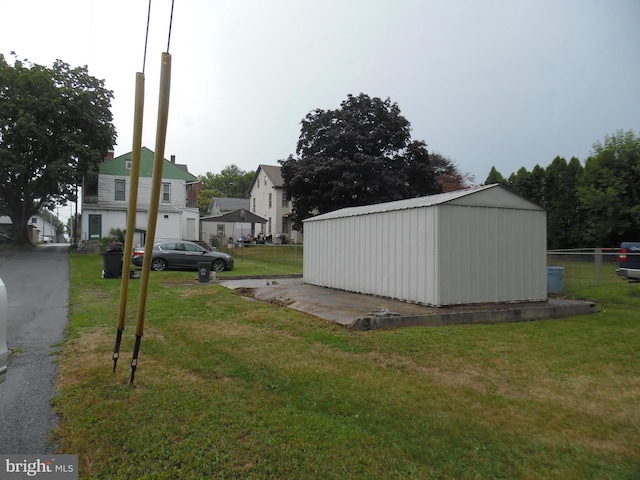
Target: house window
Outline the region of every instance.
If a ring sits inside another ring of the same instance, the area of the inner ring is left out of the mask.
[[[282,217],[282,232],[285,233],[290,233],[289,230],[289,221],[288,217]]]
[[[123,179],[116,179],[115,182],[115,200],[118,201],[124,201],[125,199],[125,180]]]
[[[32,217],[31,221],[33,225],[34,224],[37,224],[37,219],[38,221],[37,217]]]
[[[132,163],[131,160],[126,160],[125,163],[125,167],[127,170],[131,170]]]
[[[272,233],[272,220],[270,216],[268,219],[268,234],[271,235]]]
[[[253,204],[252,206],[252,210],[255,214],[256,208],[256,200],[255,196],[252,200]]]
[[[287,207],[289,206],[288,201],[286,197],[286,196],[283,195],[282,200],[282,207],[288,208]]]
[[[269,200],[268,204],[269,208],[272,208],[272,193],[269,193]]]
[[[162,186],[162,202],[165,203],[170,203],[171,201],[171,184],[169,183],[163,183]]]
[[[217,224],[217,236],[220,237],[224,237],[225,235],[225,225],[223,224]]]

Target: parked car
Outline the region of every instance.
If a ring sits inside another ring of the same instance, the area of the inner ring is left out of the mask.
[[[168,269],[198,269],[198,263],[205,262],[210,262],[211,266],[211,270],[219,272],[226,270],[232,270],[234,262],[231,255],[214,250],[209,250],[191,241],[165,241],[163,242],[156,242],[153,247],[151,266],[153,270],[160,271]],[[138,266],[142,266],[144,258],[144,248],[135,248],[132,255],[132,264]]]
[[[9,353],[6,341],[8,314],[8,306],[6,288],[2,280],[0,278],[0,383],[5,382],[7,371],[7,365]]]
[[[635,282],[640,281],[640,243],[627,242],[623,242],[620,247],[619,260],[619,267],[616,271],[616,274],[624,279]]]

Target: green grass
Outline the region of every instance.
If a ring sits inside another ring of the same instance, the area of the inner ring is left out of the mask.
[[[247,275],[302,274],[303,266],[303,247],[300,245],[268,245],[250,245],[246,247],[224,248],[219,248],[219,250],[231,254],[234,258],[234,270],[226,273],[229,275]]]
[[[198,284],[194,272],[152,272],[135,388],[128,385],[134,337],[139,281],[132,281],[127,323],[117,373],[112,373],[112,356],[117,320],[120,282],[100,279],[101,256],[71,254],[70,332],[60,359],[59,392],[54,402],[62,420],[55,434],[60,452],[80,455],[80,478],[110,479],[295,478],[553,479],[632,479],[640,477],[640,381],[638,284],[615,283],[582,288],[572,275],[571,293],[583,297],[581,287],[601,308],[601,313],[567,319],[520,323],[353,332],[290,309],[239,297],[220,285]],[[262,273],[261,258],[239,260],[235,253],[238,272]]]

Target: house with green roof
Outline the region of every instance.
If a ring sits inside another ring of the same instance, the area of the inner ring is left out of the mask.
[[[130,191],[131,171],[131,152],[112,158],[106,158],[98,167],[97,171],[87,174],[83,180],[82,201],[81,240],[90,241],[109,236],[112,229],[126,230]],[[155,235],[156,240],[177,239],[198,240],[200,235],[199,228],[199,213],[197,205],[197,195],[199,191],[199,181],[197,177],[188,172],[186,165],[176,164],[174,155],[170,160],[163,159],[162,184]],[[135,245],[144,245],[146,236],[151,195],[154,152],[144,146],[141,152],[134,240]]]

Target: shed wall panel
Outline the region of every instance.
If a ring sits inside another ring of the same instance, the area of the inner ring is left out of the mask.
[[[541,211],[442,205],[440,209],[441,217],[439,226],[441,267],[439,273],[440,292],[435,304],[440,305],[537,300],[546,299],[544,267],[546,263],[545,213]]]

